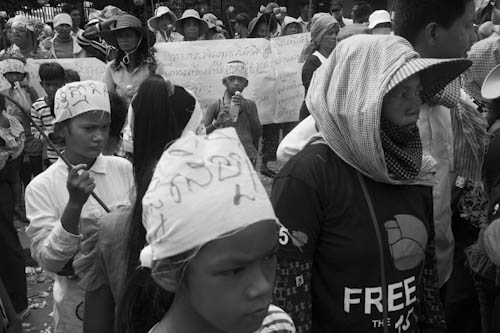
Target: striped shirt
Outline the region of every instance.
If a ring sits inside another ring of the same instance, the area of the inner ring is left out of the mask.
[[[269,307],[267,316],[264,319],[261,328],[254,333],[295,333],[296,329],[294,324],[290,316],[280,308],[271,304]],[[153,333],[159,326],[158,322],[148,333]]]
[[[265,318],[260,329],[255,333],[269,333],[273,332],[286,333],[292,333],[296,332],[295,326],[290,316],[280,308],[274,305],[269,306],[268,314]]]
[[[34,122],[43,129],[45,134],[48,135],[54,132],[54,126],[53,122],[55,118],[50,109],[50,106],[46,103],[45,97],[41,97],[34,102],[31,109],[31,116]],[[44,149],[47,153],[47,157],[51,164],[57,161],[58,157],[57,153],[44,141],[43,137],[33,125],[31,127],[31,133],[33,134],[34,138],[39,140],[44,143]],[[59,150],[64,150],[64,144],[55,144]]]

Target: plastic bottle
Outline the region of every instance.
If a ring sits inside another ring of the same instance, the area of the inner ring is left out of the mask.
[[[236,91],[231,101],[229,115],[230,113],[230,118],[231,122],[235,122],[237,121],[240,109],[240,105],[239,104],[235,104],[233,101],[234,96],[238,96],[242,94],[241,93],[240,91]]]

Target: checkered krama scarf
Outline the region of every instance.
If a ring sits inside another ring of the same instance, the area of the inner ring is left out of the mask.
[[[381,109],[384,96],[397,84],[422,69],[413,68],[412,60],[420,57],[405,39],[395,36],[358,35],[345,40],[340,43],[326,62],[316,71],[306,98],[306,103],[318,126],[326,142],[334,152],[348,164],[366,176],[376,181],[392,184],[412,184],[433,185],[435,161],[429,156],[422,156],[421,170],[416,174],[394,177],[389,170],[386,155],[391,153],[384,150],[381,135]],[[464,65],[464,60],[456,60],[462,71],[452,70],[441,73],[443,85],[424,84],[426,80],[422,79],[424,87],[429,87],[425,92],[424,100],[434,95],[471,64]],[[415,154],[410,158],[414,164]]]

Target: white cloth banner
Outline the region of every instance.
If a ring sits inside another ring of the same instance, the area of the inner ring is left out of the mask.
[[[29,85],[35,89],[39,96],[45,96],[46,94],[41,86],[39,74],[38,72],[40,64],[47,62],[57,62],[65,69],[72,69],[79,73],[81,81],[88,80],[93,80],[102,81],[102,80],[106,64],[97,58],[68,58],[66,59],[28,59],[25,68],[29,75]],[[0,76],[0,91],[11,87],[10,85],[1,74]]]
[[[300,107],[304,98],[304,90],[301,79],[302,64],[298,62],[303,46],[310,41],[310,33],[294,35],[274,38],[269,41],[265,39],[250,39],[218,40],[170,43],[159,43],[155,45],[157,51],[156,55],[162,67],[158,71],[175,84],[186,87],[195,93],[203,110],[223,96],[225,88],[222,82],[225,64],[230,61],[239,60],[246,63],[248,70],[248,86],[242,94],[256,103],[261,123],[265,124],[298,121]]]

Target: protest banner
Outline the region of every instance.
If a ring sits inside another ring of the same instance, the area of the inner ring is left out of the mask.
[[[183,86],[194,92],[204,110],[212,103],[223,97],[225,89],[222,82],[224,67],[227,62],[237,60],[245,62],[248,69],[248,86],[241,95],[252,100],[257,104],[261,124],[279,123],[298,120],[299,109],[304,97],[304,91],[301,81],[301,75],[302,65],[298,61],[302,48],[310,39],[310,34],[304,34],[273,38],[270,42],[265,39],[250,39],[218,40],[172,43],[161,43],[154,45],[157,51],[156,56],[160,63],[159,72],[175,84]]]
[[[302,70],[303,64],[298,62],[304,46],[310,42],[310,33],[304,33],[270,39],[270,41],[276,76],[276,105],[274,119],[274,123],[280,123],[294,121],[298,121],[300,108],[304,99],[304,87],[302,83]]]
[[[100,81],[102,80],[106,64],[97,58],[68,58],[66,59],[28,59],[25,67],[29,76],[29,84],[35,89],[39,96],[44,96],[46,95],[40,83],[40,78],[38,73],[40,64],[47,62],[57,62],[65,69],[72,69],[79,73],[81,80],[96,80]],[[10,87],[10,85],[3,76],[0,76],[0,91]]]

